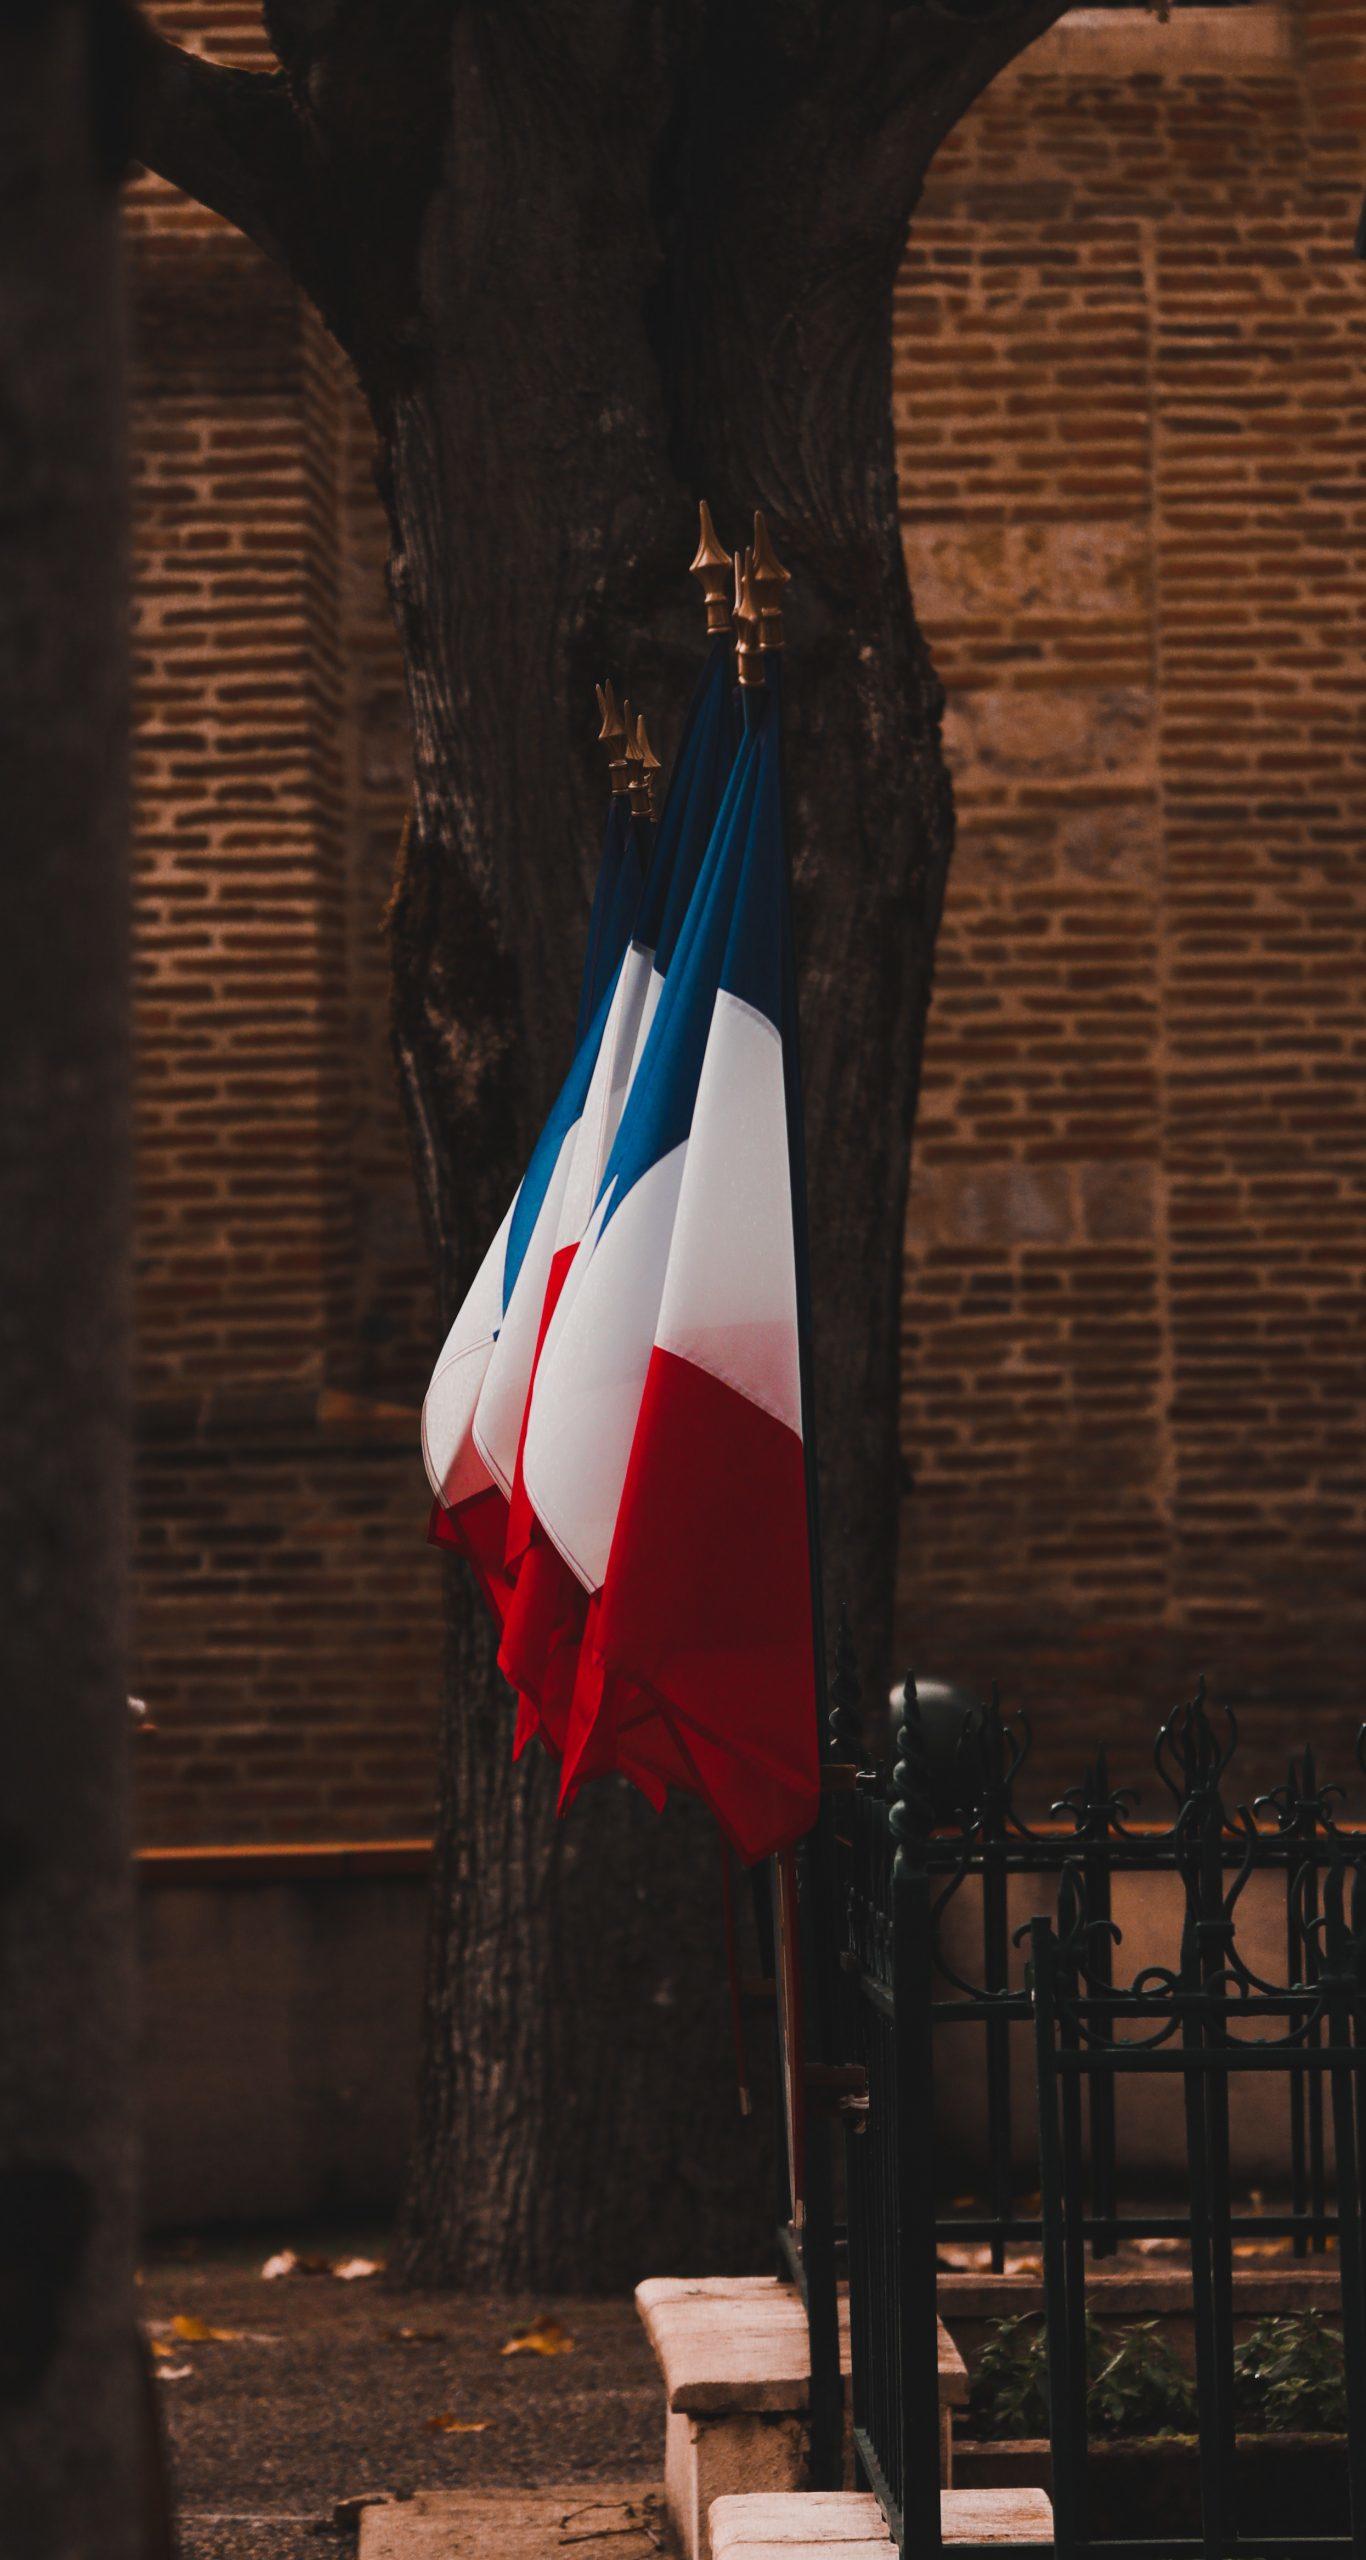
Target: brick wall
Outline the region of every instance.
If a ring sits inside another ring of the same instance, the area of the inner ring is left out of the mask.
[[[1316,6],[1158,20],[1133,12],[1070,18],[976,109],[937,164],[901,282],[897,384],[907,562],[946,685],[961,825],[942,944],[908,1237],[905,1441],[914,1476],[902,1565],[906,1642],[927,1665],[988,1676],[1077,1735],[1127,1728],[1129,1757],[1160,1700],[1203,1667],[1241,1700],[1268,1750],[1308,1711],[1340,1760],[1359,1716],[1366,1504],[1366,1088],[1366,740],[1361,709],[1366,563],[1366,278],[1348,254],[1362,178],[1366,11]]]
[[[1366,7],[1310,0],[1299,10],[1077,13],[975,109],[934,170],[898,292],[896,391],[908,566],[945,682],[960,813],[908,1234],[903,1638],[924,1667],[987,1676],[1081,1732],[1145,1729],[1170,1684],[1204,1662],[1271,1728],[1301,1699],[1334,1742],[1351,1726],[1363,1617],[1363,829],[1366,783],[1360,704],[1366,275],[1346,258],[1365,149]],[[132,198],[138,529],[142,1524],[138,1672],[159,1729],[142,1747],[147,1833],[160,1841],[414,1831],[427,1821],[440,1627],[412,1424],[435,1328],[388,1056],[382,914],[405,787],[406,744],[365,418],[327,341],[262,258],[166,189],[144,180]],[[185,0],[158,22],[222,57],[254,59],[257,10]]]
[[[129,208],[134,327],[133,450],[137,549],[140,1514],[135,1672],[157,1726],[139,1747],[146,1836],[162,1842],[420,1833],[430,1822],[440,1612],[413,1421],[435,1322],[387,1052],[383,915],[407,782],[401,687],[383,587],[384,540],[363,409],[330,342],[266,259],[156,181],[140,181]],[[260,10],[186,3],[156,11],[166,31],[223,59],[259,60]]]

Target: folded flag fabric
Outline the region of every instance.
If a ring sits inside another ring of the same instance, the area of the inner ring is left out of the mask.
[[[506,1575],[507,1486],[490,1467],[474,1436],[474,1419],[499,1338],[527,1261],[563,1189],[574,1138],[588,1100],[643,885],[627,799],[614,793],[609,802],[582,977],[575,1054],[567,1077],[537,1142],[525,1175],[439,1354],[422,1412],[422,1451],[435,1499],[428,1531],[433,1542],[454,1547],[467,1556],[500,1623],[509,1591]],[[527,1286],[535,1290],[535,1257]]]
[[[563,1749],[586,1607],[584,1590],[538,1522],[527,1493],[522,1462],[527,1414],[541,1348],[602,1184],[609,1149],[643,1048],[644,1032],[690,903],[735,751],[736,729],[727,647],[714,645],[691,705],[652,855],[633,942],[627,950],[559,1203],[553,1237],[528,1273],[490,1366],[473,1427],[477,1443],[500,1481],[511,1467],[503,1564],[501,1668],[519,1696],[515,1749],[519,1753],[537,1733],[554,1753]],[[516,1317],[536,1309],[534,1337]]]
[[[705,1798],[741,1856],[753,1860],[801,1836],[815,1816],[819,1786],[791,1149],[799,1144],[777,704],[771,692],[740,754],[661,983],[588,1226],[562,1277],[541,1346],[523,1439],[522,1472],[530,1510],[585,1594],[574,1684],[564,1731],[562,1801],[599,1770],[621,1768],[659,1802],[671,1784]]]
[[[524,1559],[537,1540],[519,1489],[518,1458],[536,1356],[563,1276],[592,1208],[631,1073],[654,960],[654,947],[629,939],[638,909],[651,935],[670,912],[669,882],[676,874],[684,899],[698,868],[697,834],[717,798],[734,745],[726,651],[719,645],[709,657],[689,715],[643,889],[639,866],[649,827],[628,817],[624,798],[612,801],[584,976],[584,1000],[602,983],[568,1077],[542,1132],[523,1182],[441,1352],[423,1408],[423,1452],[435,1496],[430,1535],[468,1555],[505,1637],[505,1668],[522,1695],[518,1748],[536,1728],[558,1738],[540,1710],[539,1690],[548,1682],[568,1707],[578,1629],[563,1623],[565,1594],[545,1587],[561,1578],[543,1569],[527,1584],[509,1636],[508,1621]]]
[[[506,1580],[507,1483],[500,1481],[475,1437],[474,1423],[489,1370],[531,1250],[555,1218],[620,978],[618,974],[603,999],[538,1140],[523,1180],[442,1347],[423,1405],[421,1451],[435,1498],[429,1533],[435,1543],[457,1547],[473,1565],[490,1606],[501,1623],[510,1587]]]

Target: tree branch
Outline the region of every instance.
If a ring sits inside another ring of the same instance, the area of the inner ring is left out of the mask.
[[[336,243],[324,218],[322,190],[309,140],[291,104],[284,74],[246,71],[215,63],[181,49],[139,20],[131,28],[129,148],[136,159],[233,224],[285,268],[331,318],[335,310]]]

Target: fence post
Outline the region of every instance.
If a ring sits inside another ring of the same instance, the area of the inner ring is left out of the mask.
[[[900,2349],[903,2548],[920,2560],[937,2560],[942,2546],[939,2449],[936,2211],[933,2128],[932,1937],[931,1886],[925,1847],[932,1821],[926,1745],[912,1678],[907,1674],[889,1821],[895,1848],[892,1870],[892,1983],[895,2025],[896,2110],[900,2153],[897,2169],[897,2316]]]
[[[1076,2330],[1069,2299],[1067,2234],[1068,2211],[1059,2120],[1059,2077],[1057,2065],[1057,1941],[1051,1919],[1040,1917],[1030,1922],[1030,1991],[1034,2012],[1044,2305],[1048,2378],[1054,2538],[1057,2560],[1074,2560],[1080,2533],[1081,2473],[1086,2451],[1076,2434],[1077,2379],[1072,2370]],[[1079,2379],[1084,2410],[1085,2367]]]
[[[1094,1987],[1106,1993],[1113,1989],[1112,1901],[1109,1829],[1112,1809],[1107,1757],[1102,1747],[1084,1782],[1085,1825],[1087,1838],[1083,1867],[1086,1913],[1091,1926],[1087,1947],[1087,1962]],[[1092,2077],[1089,2093],[1092,2201],[1094,2221],[1093,2254],[1097,2261],[1117,2253],[1116,2100],[1113,2076],[1100,2071]]]
[[[1329,2048],[1345,2058],[1331,2064],[1329,2075],[1337,2188],[1340,2302],[1343,2331],[1352,2553],[1357,2560],[1366,2554],[1366,2245],[1362,2217],[1361,2041],[1363,2021],[1360,1924],[1363,1899],[1362,1870],[1353,1875],[1353,1927],[1349,1930],[1344,1913],[1345,1869],[1339,1860],[1330,1872],[1324,1896],[1324,1978],[1330,1987],[1326,2004]]]

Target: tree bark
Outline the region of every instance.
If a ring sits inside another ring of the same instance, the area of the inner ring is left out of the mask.
[[[0,398],[5,451],[0,523],[0,736],[8,878],[0,1016],[0,2043],[0,2537],[12,2560],[130,2560],[141,2547],[141,2387],[135,2348],[132,1925],[125,1660],[127,1383],[126,730],[116,112],[103,12],[80,0],[8,9],[0,37]]]
[[[888,1673],[897,1522],[900,1268],[911,1128],[953,820],[939,737],[940,694],[912,614],[901,555],[890,407],[891,293],[911,211],[936,141],[993,71],[1061,11],[1062,0],[964,15],[873,0],[675,0],[641,12],[615,0],[489,11],[409,0],[407,37],[381,49],[384,105],[371,117],[358,55],[364,13],[276,0],[270,25],[328,201],[387,208],[339,235],[319,300],[351,353],[375,415],[414,731],[415,799],[393,910],[395,1047],[443,1310],[450,1317],[511,1194],[539,1119],[565,1065],[601,800],[590,723],[593,679],[610,672],[668,742],[702,649],[685,573],[701,494],[735,542],[762,506],[789,571],[789,776],[812,1202],[818,1420],[828,1600],[847,1600],[873,1686]],[[615,2285],[645,2272],[751,2262],[765,2250],[763,2164],[734,2131],[713,1856],[689,1807],[657,1824],[616,1788],[593,1790],[559,1826],[545,1767],[508,1765],[508,1705],[471,1590],[450,1566],[450,1624],[421,2121],[400,2256],[412,2276],[514,2285]],[[409,156],[394,157],[405,49],[424,114]]]

